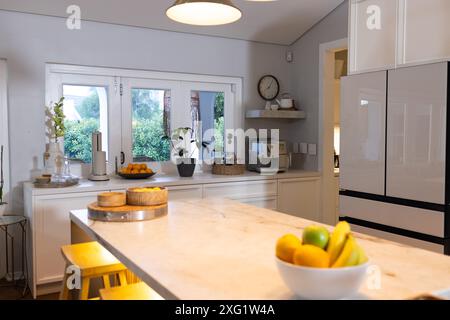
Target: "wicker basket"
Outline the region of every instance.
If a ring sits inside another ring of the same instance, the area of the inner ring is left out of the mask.
[[[245,173],[245,165],[241,164],[226,165],[224,164],[214,164],[212,167],[212,174],[219,175],[241,175]]]
[[[135,191],[138,189],[147,189],[150,187],[144,187],[142,188],[129,188],[127,191],[127,204],[135,206],[154,206],[163,204],[167,203],[168,199],[168,191],[166,188],[160,187],[159,190],[139,191],[141,192]]]
[[[122,206],[126,204],[126,197],[125,193],[119,192],[105,192],[97,195],[97,198],[98,206],[103,207],[118,207]]]

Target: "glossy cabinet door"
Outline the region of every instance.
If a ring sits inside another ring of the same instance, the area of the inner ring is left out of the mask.
[[[403,50],[399,50],[400,54],[404,56],[399,57],[400,62],[409,63],[413,63],[441,59],[450,58],[450,0],[401,0],[401,4],[403,15],[403,22],[400,27],[403,28],[403,33],[404,41],[400,43],[404,46]]]
[[[385,171],[385,131],[386,109],[386,72],[383,71],[349,76],[342,78],[341,99],[341,134],[340,169],[340,188],[342,189],[380,195],[384,195]]]
[[[342,216],[354,218],[359,220],[371,222],[379,224],[430,235],[443,238],[445,234],[444,226],[445,224],[445,214],[442,212],[412,207],[405,206],[383,202],[344,196],[340,195],[340,207]]]
[[[407,246],[420,248],[426,250],[442,254],[444,254],[444,245],[437,244],[403,236],[396,234],[378,230],[370,228],[364,227],[357,225],[351,224],[351,230],[354,232],[362,233],[369,236],[376,237],[382,239],[407,245]]]
[[[441,204],[445,204],[445,169],[446,147],[447,82],[447,62],[428,65],[404,68],[389,71],[388,92],[387,143],[387,178],[386,195],[401,198]]]
[[[394,67],[396,60],[397,30],[397,12],[398,4],[397,0],[350,0],[350,72],[358,72],[390,67]]]

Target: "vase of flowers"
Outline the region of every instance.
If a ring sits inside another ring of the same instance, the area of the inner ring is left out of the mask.
[[[61,176],[62,174],[64,162],[63,141],[65,130],[64,122],[65,116],[63,110],[64,97],[61,97],[59,101],[55,103],[51,106],[46,108],[46,122],[49,135],[49,142],[47,146],[46,154],[45,173],[57,177]]]

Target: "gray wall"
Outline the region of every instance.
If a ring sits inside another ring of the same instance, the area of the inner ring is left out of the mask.
[[[46,62],[180,72],[242,77],[244,87],[243,100],[245,108],[259,108],[264,105],[256,90],[258,80],[263,75],[268,73],[276,75],[280,79],[283,90],[290,91],[289,64],[285,62],[285,54],[287,47],[245,41],[161,31],[91,22],[82,22],[82,30],[72,31],[65,28],[65,19],[27,14],[0,11],[0,57],[7,59],[9,75],[9,101],[11,166],[13,209],[20,214],[23,206],[21,182],[29,179],[34,156],[41,160],[45,142],[44,126],[45,66]],[[264,123],[254,122],[246,125],[257,127],[278,127],[277,123]]]
[[[13,191],[13,212],[22,214],[23,204],[21,182],[28,180],[33,166],[33,157],[42,158],[45,141],[44,125],[45,67],[46,62],[193,73],[242,77],[244,86],[243,101],[246,109],[261,108],[264,104],[256,92],[257,81],[263,74],[273,74],[279,78],[283,92],[291,92],[307,114],[307,120],[290,122],[251,120],[245,122],[247,128],[281,128],[280,137],[288,141],[318,143],[318,101],[319,44],[347,37],[348,5],[346,1],[296,42],[290,48],[244,41],[161,31],[91,22],[83,22],[81,31],[70,31],[65,28],[65,19],[0,11],[0,57],[8,60],[9,80],[8,84],[11,162],[11,180]],[[295,168],[317,169],[317,157],[295,156]],[[288,48],[294,52],[295,60],[292,64],[285,63],[285,53]],[[4,264],[0,264],[0,278],[3,273]]]
[[[294,62],[290,67],[290,77],[293,94],[301,107],[307,114],[307,120],[303,122],[293,123],[287,128],[288,134],[293,137],[299,142],[305,142],[318,144],[319,134],[318,130],[319,126],[319,60],[319,48],[320,44],[348,37],[348,2],[346,1],[317,24],[292,45],[291,49],[294,53]],[[294,160],[295,166],[306,169],[316,170],[318,167],[318,156],[313,156],[295,155]],[[322,152],[319,148],[317,152]]]

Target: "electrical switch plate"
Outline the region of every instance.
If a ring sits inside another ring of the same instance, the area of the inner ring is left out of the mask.
[[[295,143],[294,141],[293,146],[293,152],[294,154],[298,154],[299,152],[299,143]]]
[[[308,144],[306,143],[300,143],[300,153],[303,154],[307,154],[308,152]]]
[[[286,54],[286,58],[287,62],[291,63],[292,61],[293,63],[294,57],[293,53],[292,51],[288,51]]]
[[[317,145],[315,144],[308,144],[308,154],[311,155],[317,155]]]

